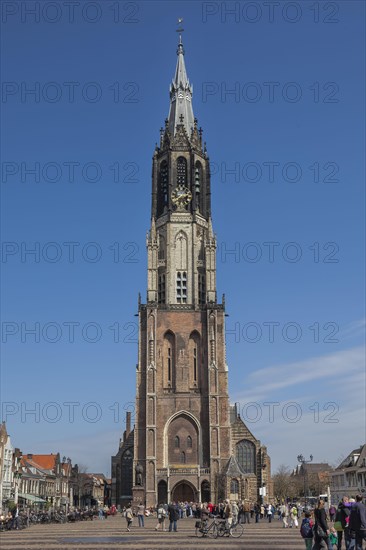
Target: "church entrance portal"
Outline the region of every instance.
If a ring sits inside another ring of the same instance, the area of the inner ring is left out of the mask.
[[[181,502],[192,502],[196,501],[196,494],[194,488],[189,484],[183,481],[177,484],[174,488],[172,492],[172,501]]]

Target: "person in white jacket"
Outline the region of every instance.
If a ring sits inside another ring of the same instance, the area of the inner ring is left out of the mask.
[[[280,507],[281,515],[283,524],[283,528],[288,528],[288,509],[286,505],[284,504],[283,503]]]

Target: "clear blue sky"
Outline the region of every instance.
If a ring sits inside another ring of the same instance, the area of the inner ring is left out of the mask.
[[[249,428],[268,448],[275,469],[281,462],[294,466],[299,453],[333,463],[365,441],[364,298],[364,66],[365,5],[362,1],[281,3],[270,12],[265,2],[237,3],[240,10],[230,16],[221,2],[105,2],[80,2],[73,14],[60,1],[58,10],[42,1],[39,16],[26,12],[35,2],[4,2],[2,30],[2,261],[2,354],[1,391],[13,444],[26,452],[59,452],[95,471],[110,472],[110,456],[116,452],[126,409],[132,410],[135,391],[137,297],[146,297],[146,263],[145,236],[150,224],[151,158],[169,107],[168,86],[176,68],[176,18],[183,17],[187,71],[194,88],[193,107],[203,131],[212,164],[213,223],[217,238],[218,295],[227,294],[227,350],[231,400],[238,403]],[[40,415],[28,415],[27,410],[40,406]],[[36,325],[39,337],[25,332]],[[34,247],[39,257],[25,253]],[[34,167],[39,176],[26,171]]]

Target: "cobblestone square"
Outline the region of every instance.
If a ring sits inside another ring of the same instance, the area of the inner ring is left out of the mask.
[[[283,529],[282,522],[275,520],[270,524],[266,521],[244,525],[244,534],[240,539],[228,538],[196,538],[195,533],[195,520],[191,518],[179,520],[177,533],[161,532],[155,532],[156,518],[146,518],[145,527],[140,529],[137,525],[137,518],[135,518],[131,531],[127,533],[125,519],[119,515],[107,519],[64,524],[34,525],[24,530],[3,532],[0,535],[0,550],[11,550],[66,549],[101,550],[110,549],[149,550],[168,549],[181,550],[189,548],[219,550],[226,548],[230,550],[262,550],[267,549],[290,550],[304,550],[304,545],[298,529]]]

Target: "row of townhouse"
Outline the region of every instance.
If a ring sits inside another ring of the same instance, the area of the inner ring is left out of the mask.
[[[43,504],[47,503],[53,507],[58,508],[65,507],[67,508],[74,503],[73,490],[73,485],[71,477],[72,471],[71,459],[64,457],[61,461],[59,453],[53,454],[22,454],[17,448],[16,453],[19,465],[20,478],[19,483],[19,493],[18,498],[29,503],[39,504]]]
[[[362,444],[359,448],[352,450],[350,454],[345,458],[333,472],[331,475],[331,483],[332,501],[334,504],[340,501],[344,495],[345,496],[354,497],[357,493],[366,496],[366,444]]]
[[[4,422],[0,426],[0,511],[4,512],[10,500],[22,506],[38,506],[67,509],[75,507],[110,505],[111,480],[106,478],[103,474],[86,473],[86,468],[79,469],[77,463],[73,466],[70,458],[60,457],[60,453],[42,454],[24,454],[18,448],[14,448]]]
[[[5,423],[0,424],[0,510],[2,507],[2,502],[11,498],[14,481],[13,455],[14,451],[11,441],[11,439],[7,432]]]

